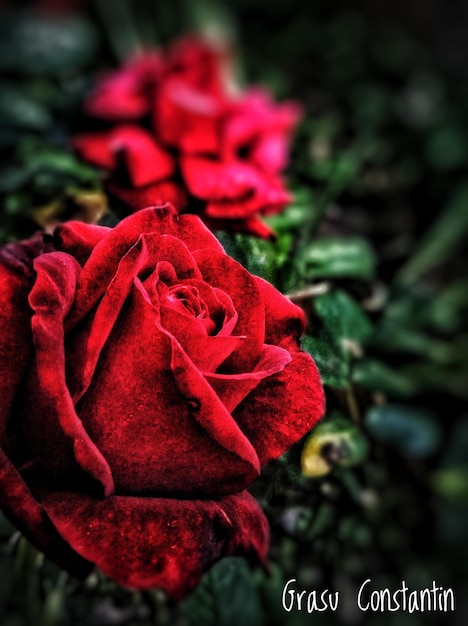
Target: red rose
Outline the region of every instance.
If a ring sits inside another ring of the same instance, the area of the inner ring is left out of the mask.
[[[95,564],[122,585],[139,588],[160,587],[177,599],[192,589],[208,566],[223,555],[241,553],[265,559],[268,541],[268,525],[256,502],[245,490],[259,474],[259,468],[303,436],[324,412],[324,395],[313,359],[300,350],[298,342],[304,326],[304,313],[269,284],[251,274],[225,254],[217,240],[195,216],[178,216],[168,207],[137,212],[112,229],[72,221],[57,228],[52,237],[41,237],[0,248],[1,316],[0,350],[1,436],[0,461],[0,506],[33,543],[75,575],[85,576]]]
[[[228,70],[229,55],[195,39],[184,39],[173,45],[165,54],[147,53],[137,57],[101,82],[87,103],[87,112],[108,121],[126,123],[98,133],[84,133],[75,139],[74,145],[83,158],[104,169],[109,174],[108,189],[134,211],[162,201],[170,201],[181,212],[196,212],[212,228],[223,228],[269,238],[273,233],[258,217],[281,211],[291,200],[280,174],[287,165],[291,135],[300,117],[300,109],[296,103],[275,104],[266,90],[257,89],[234,95],[229,85],[232,78]]]

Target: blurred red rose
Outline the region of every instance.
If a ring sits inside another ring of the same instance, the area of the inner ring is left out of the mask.
[[[86,109],[90,115],[117,125],[97,133],[85,133],[75,138],[74,146],[83,158],[102,168],[109,174],[108,189],[134,210],[162,201],[171,201],[180,212],[198,213],[211,228],[223,228],[268,237],[273,234],[258,216],[281,212],[291,199],[280,176],[288,164],[290,138],[302,112],[296,103],[275,104],[266,89],[253,89],[234,95],[230,86],[232,78],[228,70],[229,54],[194,38],[187,38],[175,43],[167,52],[158,53],[149,51],[133,58],[122,68],[106,77],[99,83],[87,102]]]
[[[268,545],[268,524],[256,501],[245,491],[264,465],[304,435],[324,413],[324,395],[314,361],[298,347],[304,324],[304,313],[268,283],[248,272],[225,253],[220,244],[196,216],[179,216],[169,208],[140,210],[111,229],[72,221],[57,228],[53,235],[1,247],[0,418],[0,507],[35,545],[73,574],[84,577],[95,564],[120,584],[135,588],[160,587],[177,600],[195,586],[205,570],[221,556],[241,553],[264,561]]]

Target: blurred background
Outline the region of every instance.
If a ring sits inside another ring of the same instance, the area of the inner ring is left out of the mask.
[[[252,272],[264,276],[306,310],[309,326],[303,345],[316,359],[326,388],[328,409],[325,421],[278,461],[269,465],[252,488],[271,524],[270,574],[250,569],[241,558],[228,558],[215,565],[188,599],[173,607],[158,590],[142,593],[122,589],[98,573],[81,585],[43,559],[2,519],[0,529],[0,623],[9,626],[234,625],[373,625],[466,624],[468,619],[468,409],[467,249],[468,217],[468,5],[460,1],[416,0],[376,3],[369,0],[317,2],[243,0],[217,1],[148,0],[50,1],[23,3],[0,2],[0,236],[2,243],[27,236],[52,219],[96,215],[107,225],[118,219],[103,197],[99,173],[79,160],[70,149],[70,137],[84,126],[83,100],[104,70],[117,66],[137,49],[164,45],[190,30],[233,44],[239,82],[266,85],[278,99],[298,99],[306,111],[295,137],[287,179],[296,200],[284,213],[267,219],[278,235],[275,243],[219,232],[224,247]],[[397,589],[404,579],[411,589],[431,587],[432,581],[455,590],[457,611],[453,614],[361,613],[355,604],[356,591],[368,577],[376,589]],[[300,588],[341,591],[340,609],[312,615],[283,611],[281,596],[285,581],[296,577]]]

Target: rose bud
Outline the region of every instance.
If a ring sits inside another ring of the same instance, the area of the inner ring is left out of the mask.
[[[246,489],[257,477],[262,466],[307,433],[324,412],[324,395],[315,363],[298,345],[304,325],[304,313],[265,281],[252,275],[228,255],[198,217],[177,215],[171,207],[142,209],[111,229],[72,221],[57,227],[52,236],[35,235],[32,239],[0,248],[1,316],[0,351],[1,435],[0,458],[0,507],[33,544],[75,576],[85,577],[95,565],[124,587],[144,589],[157,586],[177,600],[196,585],[204,571],[223,555],[242,554],[264,562],[268,546],[268,525],[261,509]]]

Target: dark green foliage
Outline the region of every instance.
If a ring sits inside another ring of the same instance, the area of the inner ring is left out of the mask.
[[[207,626],[236,626],[239,622],[239,616],[242,616],[242,623],[246,626],[263,626],[263,622],[258,589],[254,586],[252,574],[244,560],[234,557],[229,557],[216,564],[205,577],[203,581],[193,593],[181,604],[181,611],[190,626],[196,626],[201,623]]]

